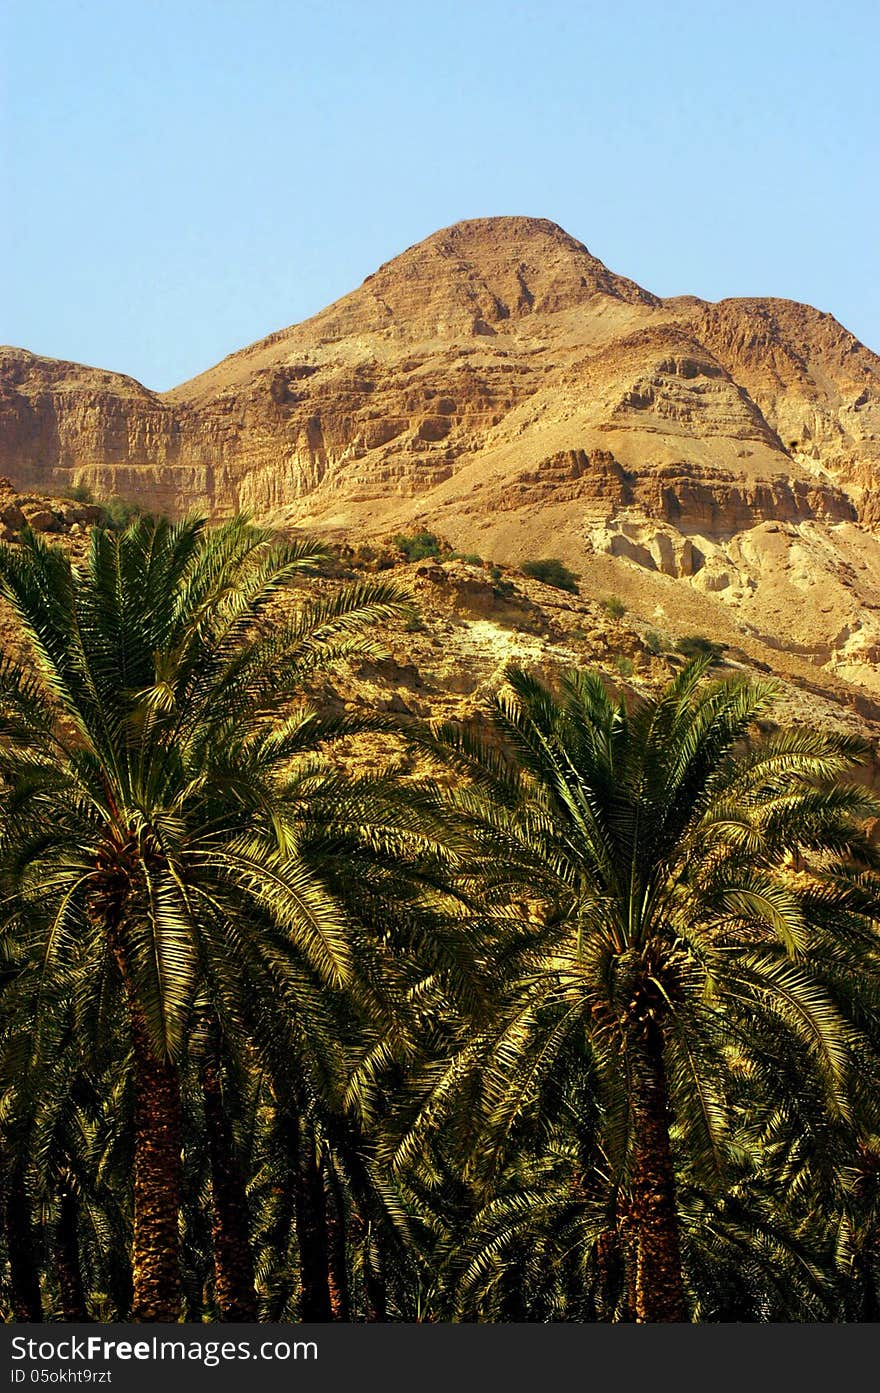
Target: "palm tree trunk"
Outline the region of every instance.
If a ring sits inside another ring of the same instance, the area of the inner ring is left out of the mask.
[[[333,1318],[330,1289],[329,1249],[324,1185],[317,1159],[314,1131],[306,1119],[301,1117],[298,1123],[298,1154],[295,1174],[296,1180],[295,1209],[302,1289],[300,1314],[302,1322],[330,1322]]]
[[[135,1098],[134,1139],[134,1214],[132,1256],[132,1321],[176,1323],[180,1317],[183,1294],[181,1277],[179,1220],[181,1203],[183,1126],[179,1074],[176,1065],[156,1058],[129,966],[121,930],[122,910],[113,896],[104,912],[107,937],[121,976],[127,999],[134,1069]]]
[[[16,1321],[34,1323],[43,1322],[43,1313],[38,1269],[34,1249],[34,1239],[31,1222],[30,1203],[21,1176],[13,1175],[6,1195],[5,1221],[13,1305]]]
[[[216,1299],[224,1322],[256,1322],[258,1318],[253,1259],[249,1236],[249,1216],[244,1181],[240,1171],[231,1127],[225,1110],[220,1075],[215,1057],[209,1057],[202,1066],[201,1079],[212,1181],[213,1204],[212,1229]]]
[[[654,1022],[647,1022],[633,1051],[637,1092],[634,1101],[635,1150],[632,1183],[632,1199],[629,1215],[635,1241],[636,1267],[634,1286],[634,1315],[637,1323],[682,1322],[687,1320],[674,1177],[669,1136],[668,1094],[661,1031]]]
[[[182,1172],[182,1118],[178,1070],[174,1065],[155,1058],[140,1006],[129,997],[135,1072],[135,1123],[133,1289],[132,1321],[175,1323],[179,1320],[182,1296],[179,1250],[179,1218]]]
[[[90,1321],[81,1272],[78,1233],[78,1206],[76,1194],[64,1183],[60,1192],[59,1215],[55,1236],[54,1259],[59,1285],[64,1321],[81,1323]]]

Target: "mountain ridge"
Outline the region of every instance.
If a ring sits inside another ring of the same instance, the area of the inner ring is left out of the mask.
[[[687,294],[662,299],[605,267],[584,244],[545,218],[470,219],[434,233],[376,269],[361,285],[309,319],[269,334],[166,393],[153,393],[129,376],[0,349],[0,470],[23,489],[59,492],[76,484],[174,513],[193,507],[218,517],[242,507],[279,525],[345,539],[427,528],[442,533],[459,549],[516,565],[531,556],[558,555],[595,586],[611,584],[648,618],[674,626],[698,604],[707,628],[756,636],[780,657],[796,652],[848,681],[880,693],[876,659],[880,653],[880,360],[828,312],[774,297],[731,298],[712,303]]]

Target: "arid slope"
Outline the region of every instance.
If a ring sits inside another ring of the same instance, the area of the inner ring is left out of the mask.
[[[374,272],[361,287],[316,316],[244,349],[169,394],[154,394],[128,378],[9,350],[0,350],[0,469],[21,489],[59,493],[75,483],[168,510],[197,507],[219,516],[242,506],[285,525],[352,539],[429,527],[465,551],[515,565],[529,557],[557,555],[582,574],[585,594],[622,593],[633,615],[670,633],[699,632],[767,654],[780,672],[808,672],[859,700],[880,698],[880,502],[880,360],[826,313],[778,299],[728,300],[713,305],[688,296],[662,300],[610,271],[581,244],[547,220],[511,217],[467,221],[434,235]]]

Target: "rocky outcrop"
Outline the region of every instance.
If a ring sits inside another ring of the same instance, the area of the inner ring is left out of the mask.
[[[0,477],[0,542],[17,543],[24,529],[28,528],[35,533],[51,534],[47,540],[64,542],[75,554],[80,551],[91,528],[106,519],[104,507],[72,499],[20,494],[9,479]]]
[[[830,473],[851,496],[860,519],[874,526],[878,519],[875,482],[880,475],[880,361],[829,314],[782,299],[731,300],[701,307],[694,327],[700,338],[757,405],[794,461],[812,470],[821,469]]]

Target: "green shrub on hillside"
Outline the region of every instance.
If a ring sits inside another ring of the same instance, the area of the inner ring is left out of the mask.
[[[439,558],[441,554],[440,542],[434,534],[424,531],[411,535],[399,534],[394,539],[394,543],[410,562],[431,558]]]
[[[144,510],[138,503],[126,500],[118,496],[113,496],[107,500],[98,502],[105,512],[105,526],[118,531],[122,531],[133,521],[144,514]]]
[[[579,593],[578,578],[559,558],[544,558],[524,562],[521,567],[523,574],[550,586],[564,590],[575,594]]]
[[[84,504],[92,504],[94,500],[91,490],[84,484],[78,483],[69,488],[64,495],[73,501]]]
[[[492,582],[492,590],[497,599],[508,599],[514,593],[514,587],[513,582],[504,577],[500,568],[497,564],[492,563],[489,568],[489,575]]]
[[[714,642],[706,636],[694,635],[681,638],[676,645],[676,652],[689,659],[708,657],[714,662],[718,662],[726,651],[727,645]]]
[[[646,650],[652,655],[657,656],[669,651],[670,645],[667,639],[659,632],[655,630],[650,630],[645,634],[644,641]]]
[[[617,620],[621,619],[626,613],[627,608],[624,602],[616,595],[612,595],[601,600],[600,603],[601,607],[610,618]]]

